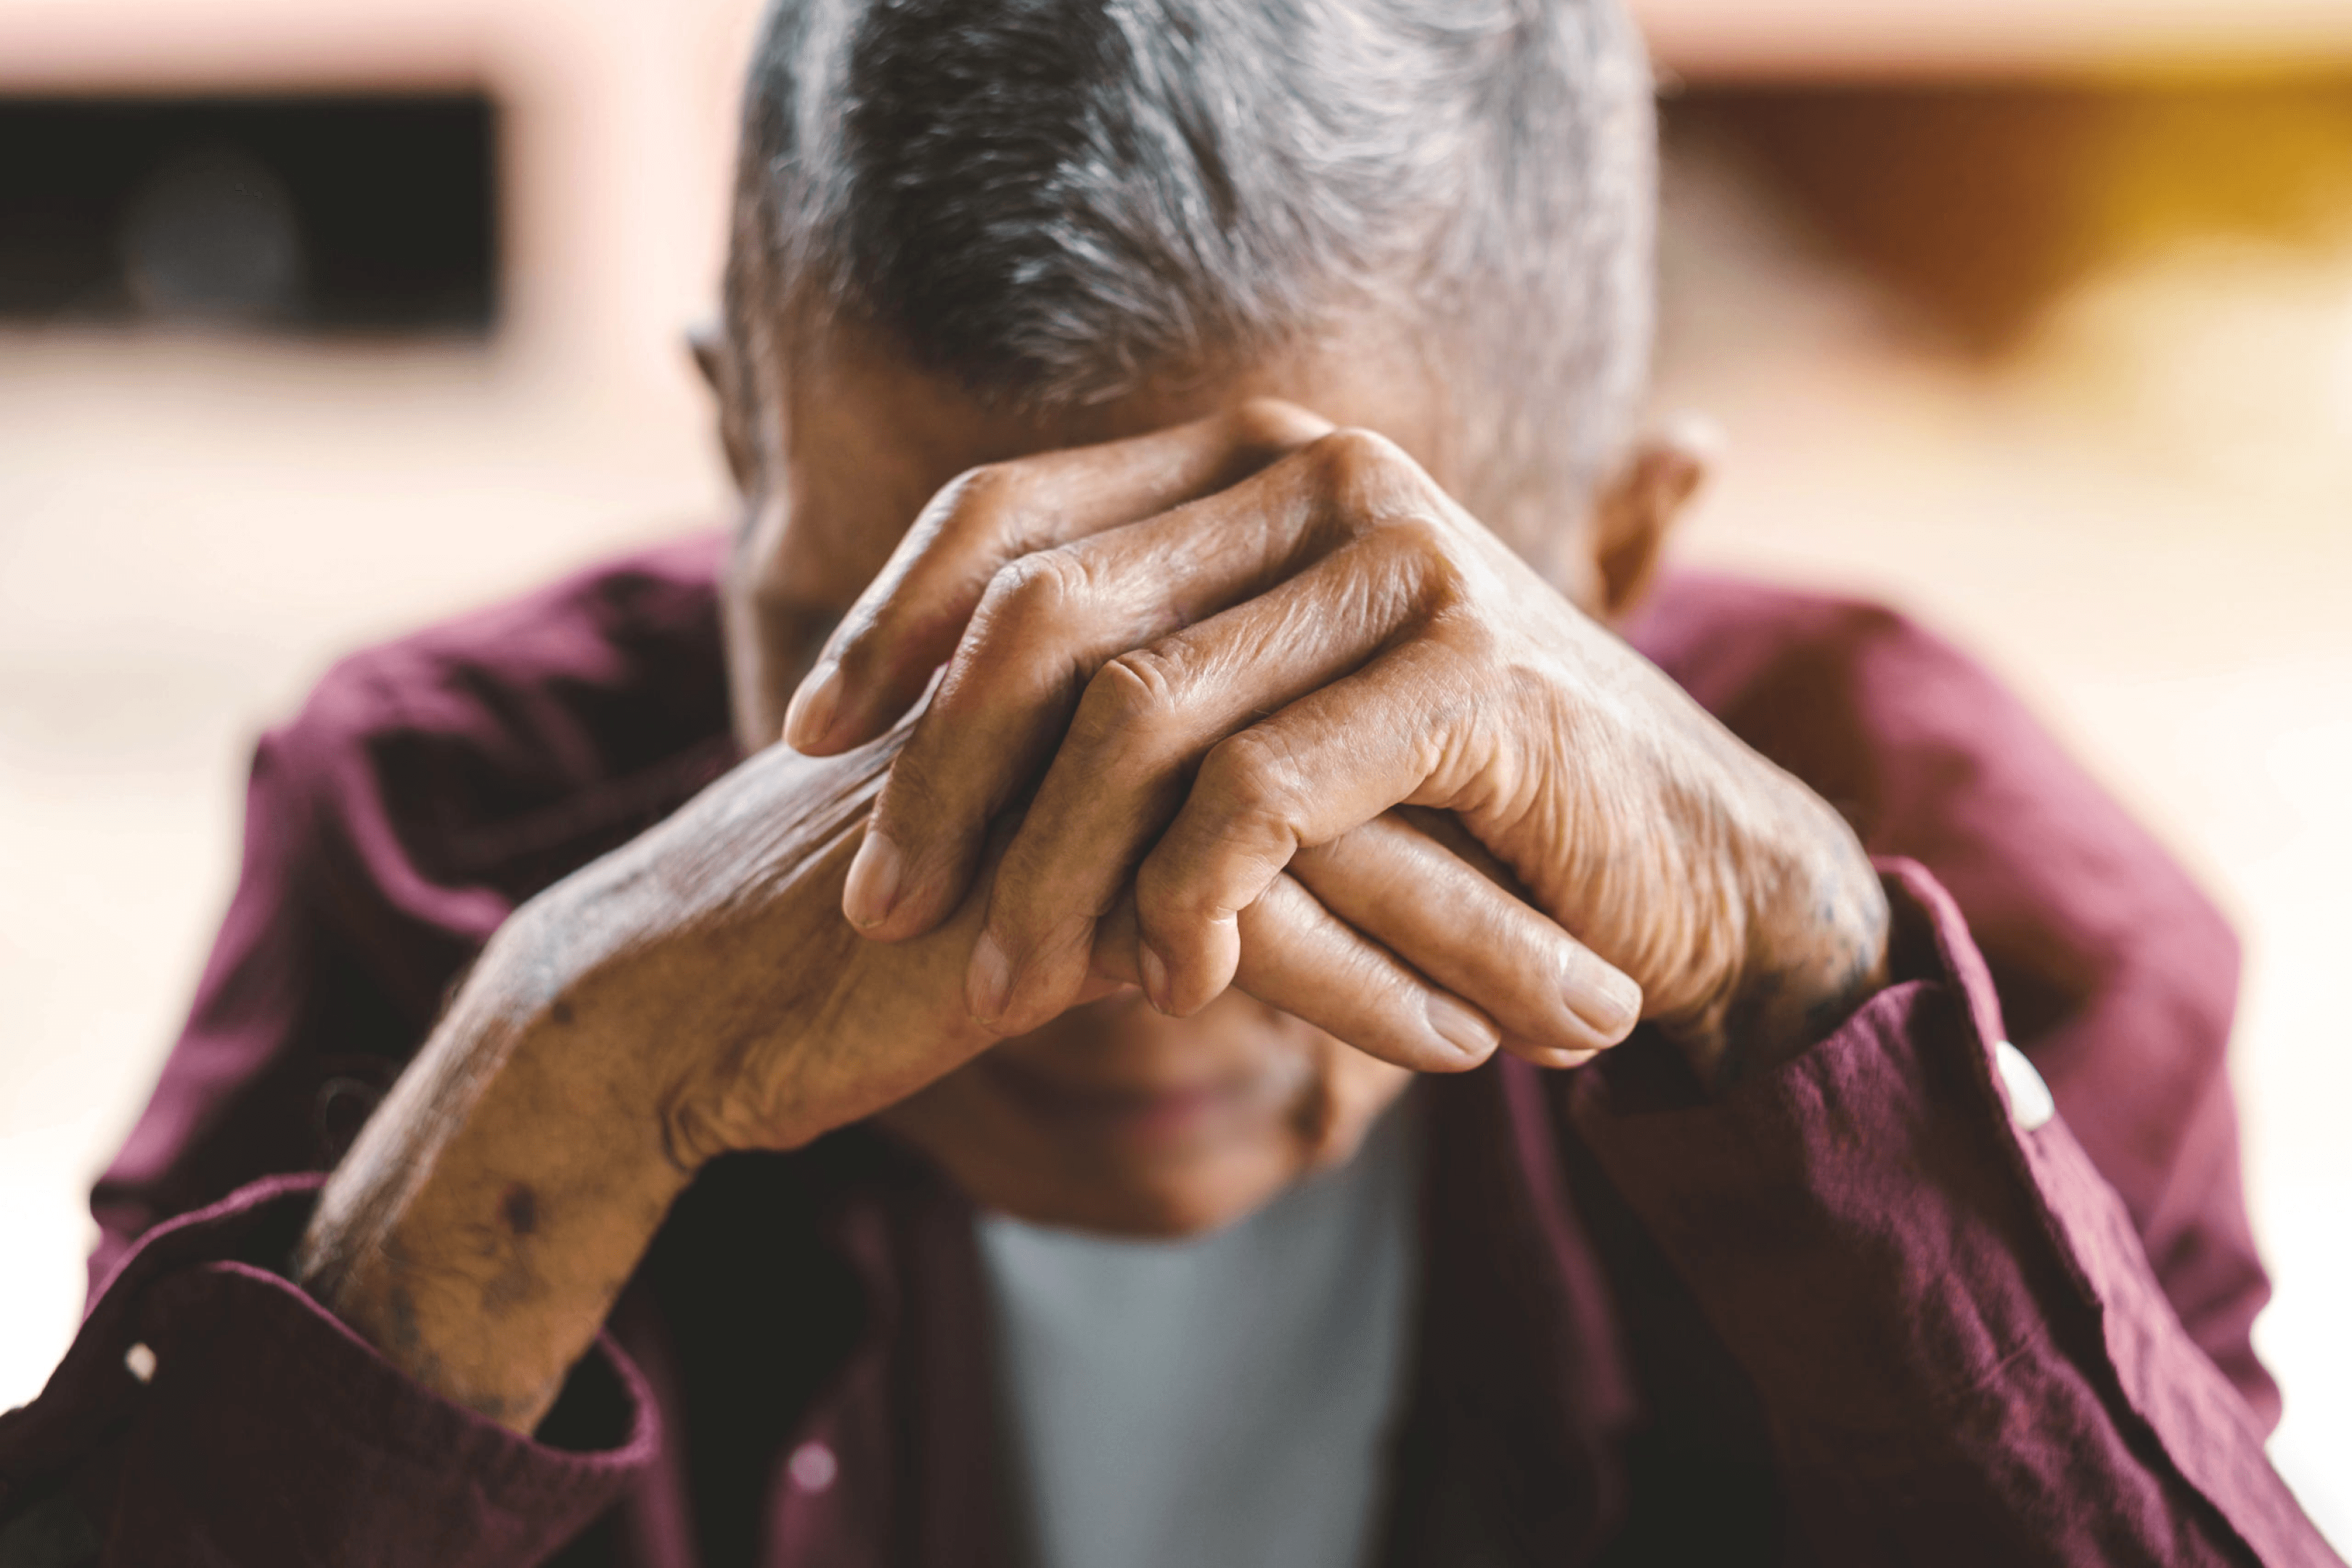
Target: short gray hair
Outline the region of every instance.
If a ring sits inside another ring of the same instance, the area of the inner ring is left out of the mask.
[[[789,350],[792,321],[854,313],[910,358],[982,397],[1050,408],[1112,400],[1160,376],[1207,374],[1309,337],[1350,304],[1407,301],[1429,324],[1415,339],[1451,390],[1465,457],[1550,511],[1585,492],[1624,437],[1644,387],[1651,330],[1655,137],[1647,62],[1615,0],[772,0],[749,72],[728,294],[730,331],[751,357]]]

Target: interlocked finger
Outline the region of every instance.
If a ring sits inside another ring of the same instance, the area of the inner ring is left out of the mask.
[[[1332,915],[1356,930],[1374,932],[1438,986],[1477,1002],[1503,1026],[1505,1048],[1543,1067],[1572,1067],[1623,1039],[1641,1016],[1642,988],[1481,870],[1393,811],[1328,842],[1300,850],[1286,873],[1305,886]]]
[[[1443,637],[1423,635],[1219,742],[1203,759],[1183,805],[1137,871],[1136,885],[1146,973],[1166,976],[1151,998],[1165,1011],[1188,1016],[1229,984],[1238,957],[1236,920],[1302,849],[1329,841],[1401,803],[1454,808],[1458,790],[1484,774],[1495,740],[1482,721],[1479,668],[1457,655]]]
[[[1162,513],[1187,501],[1223,490],[1330,429],[1328,422],[1286,404],[1257,399],[1226,414],[1098,446],[1053,451],[970,470],[942,489],[924,510],[879,574],[851,608],[793,698],[785,718],[784,740],[805,753],[830,754],[871,740],[915,703],[956,646],[999,570],[1025,555]]]
[[[1082,739],[1099,731],[1116,745],[1151,744],[1123,703],[1136,692],[1113,658],[1172,638],[1219,677],[1200,686],[1226,728],[1358,663],[1390,628],[1412,589],[1402,568],[1389,572],[1394,591],[1374,595],[1359,580],[1316,564],[1333,545],[1402,557],[1392,543],[1333,528],[1318,468],[1301,453],[1216,494],[1139,521],[1022,557],[996,574],[876,807],[876,821],[845,890],[845,914],[870,937],[896,942],[921,934],[961,900],[989,820],[1034,790],[1076,716],[1087,796],[1104,789],[1103,809],[1091,815],[1158,829],[1175,803],[1138,800],[1164,785],[1167,765],[1190,766],[1190,754],[1108,757]],[[1071,917],[1097,915],[1143,849],[1131,826],[1118,837],[1079,846],[1077,876],[1060,891],[1052,921],[1059,983],[1034,1006],[1038,1018],[1058,1011],[1084,965],[1086,930]],[[1046,929],[1034,921],[996,932],[1016,972]],[[1202,715],[1170,712],[1169,735],[1188,725],[1194,754],[1223,731],[1201,731]],[[1058,824],[1069,790],[1055,789],[1039,823]],[[997,1021],[999,1008],[974,1002],[979,1016]]]
[[[1066,735],[1036,737],[1053,758],[995,879],[969,994],[974,1016],[1012,1029],[1034,1026],[1062,1010],[1084,976],[1089,924],[1113,900],[1177,810],[1199,758],[1225,736],[1359,667],[1420,611],[1422,585],[1415,561],[1376,536],[1349,542],[1301,574],[1200,624],[1106,663],[1090,681]],[[978,748],[958,737],[947,742],[967,756]],[[1116,548],[1124,535],[1108,535],[1088,545]]]

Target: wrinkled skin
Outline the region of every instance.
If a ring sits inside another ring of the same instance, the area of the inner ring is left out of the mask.
[[[1826,806],[1733,741],[1601,624],[1635,594],[1696,467],[1668,447],[1636,451],[1573,531],[1559,588],[1539,578],[1453,497],[1472,494],[1441,394],[1375,340],[1343,341],[1307,358],[1050,420],[983,407],[836,332],[724,424],[749,517],[724,585],[730,677],[750,760],[676,816],[518,911],[327,1187],[297,1265],[302,1281],[414,1377],[520,1430],[534,1426],[692,1173],[727,1149],[789,1147],[866,1118],[932,1156],[982,1204],[1047,1222],[1149,1235],[1192,1232],[1246,1215],[1303,1173],[1345,1158],[1414,1071],[1462,1070],[1505,1048],[1545,1067],[1571,1068],[1650,1016],[1717,1082],[1798,1049],[1878,982],[1885,909],[1852,836]],[[792,693],[793,748],[772,744]]]
[[[991,824],[1034,790],[996,877],[966,989],[972,1015],[1007,1035],[1038,1027],[1069,1007],[1086,983],[1097,922],[1133,889],[1144,988],[1160,1012],[1188,1016],[1227,988],[1240,956],[1238,921],[1286,869],[1400,803],[1452,812],[1558,924],[1579,936],[1532,1008],[1500,1019],[1508,1033],[1568,1056],[1613,1044],[1645,1010],[1716,1076],[1736,1016],[1747,1051],[1774,1056],[1822,1027],[1802,1006],[1849,1004],[1885,916],[1860,847],[1823,804],[1747,749],[1502,544],[1392,441],[1266,401],[1166,433],[968,472],[937,499],[822,656],[787,718],[786,738],[806,752],[859,744],[916,700],[943,660],[946,678],[895,765],[849,877],[844,912],[871,937],[919,935],[964,898]],[[1265,458],[1245,479],[1190,495],[1131,476],[1231,470]],[[1402,1041],[1383,1054],[1424,1066]],[[1850,940],[1823,941],[1823,912]],[[1496,961],[1526,973],[1517,950]]]

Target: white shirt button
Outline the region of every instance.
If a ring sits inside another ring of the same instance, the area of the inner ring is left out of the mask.
[[[157,1356],[153,1350],[144,1342],[134,1342],[126,1350],[123,1360],[125,1368],[134,1379],[143,1384],[151,1382],[157,1366]]]
[[[2055,1102],[2043,1079],[2023,1053],[2008,1040],[2000,1040],[1993,1047],[1993,1061],[2007,1095],[2013,1124],[2021,1131],[2032,1132],[2045,1125],[2056,1113]]]
[[[794,1485],[803,1491],[820,1494],[829,1489],[837,1477],[838,1468],[835,1453],[826,1444],[810,1440],[797,1447],[788,1458],[788,1472]]]

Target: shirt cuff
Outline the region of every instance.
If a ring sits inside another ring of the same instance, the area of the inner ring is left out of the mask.
[[[1803,1055],[1706,1101],[1670,1051],[1620,1051],[1564,1086],[1567,1119],[1669,1259],[1771,1410],[1786,1458],[1867,1515],[1942,1486],[1958,1519],[2063,1503],[2075,1517],[2042,1523],[2084,1545],[2161,1537],[2212,1507],[2263,1562],[2331,1561],[2265,1459],[2255,1417],[2178,1324],[2118,1200],[2053,1110],[2037,1075],[2004,1037],[1998,996],[1956,905],[1923,868],[1892,858],[1878,866],[1896,919],[1895,982]],[[2072,1476],[2080,1494],[2054,1500],[2048,1487]]]
[[[273,1177],[149,1232],[110,1280],[40,1397],[0,1420],[0,1515],[40,1495],[68,1494],[100,1522],[110,1562],[177,1562],[199,1541],[224,1562],[427,1561],[441,1564],[508,1564],[541,1559],[619,1498],[651,1464],[660,1441],[654,1403],[638,1371],[603,1336],[580,1363],[536,1436],[525,1437],[415,1384],[306,1293],[276,1272],[306,1226],[323,1176]]]

